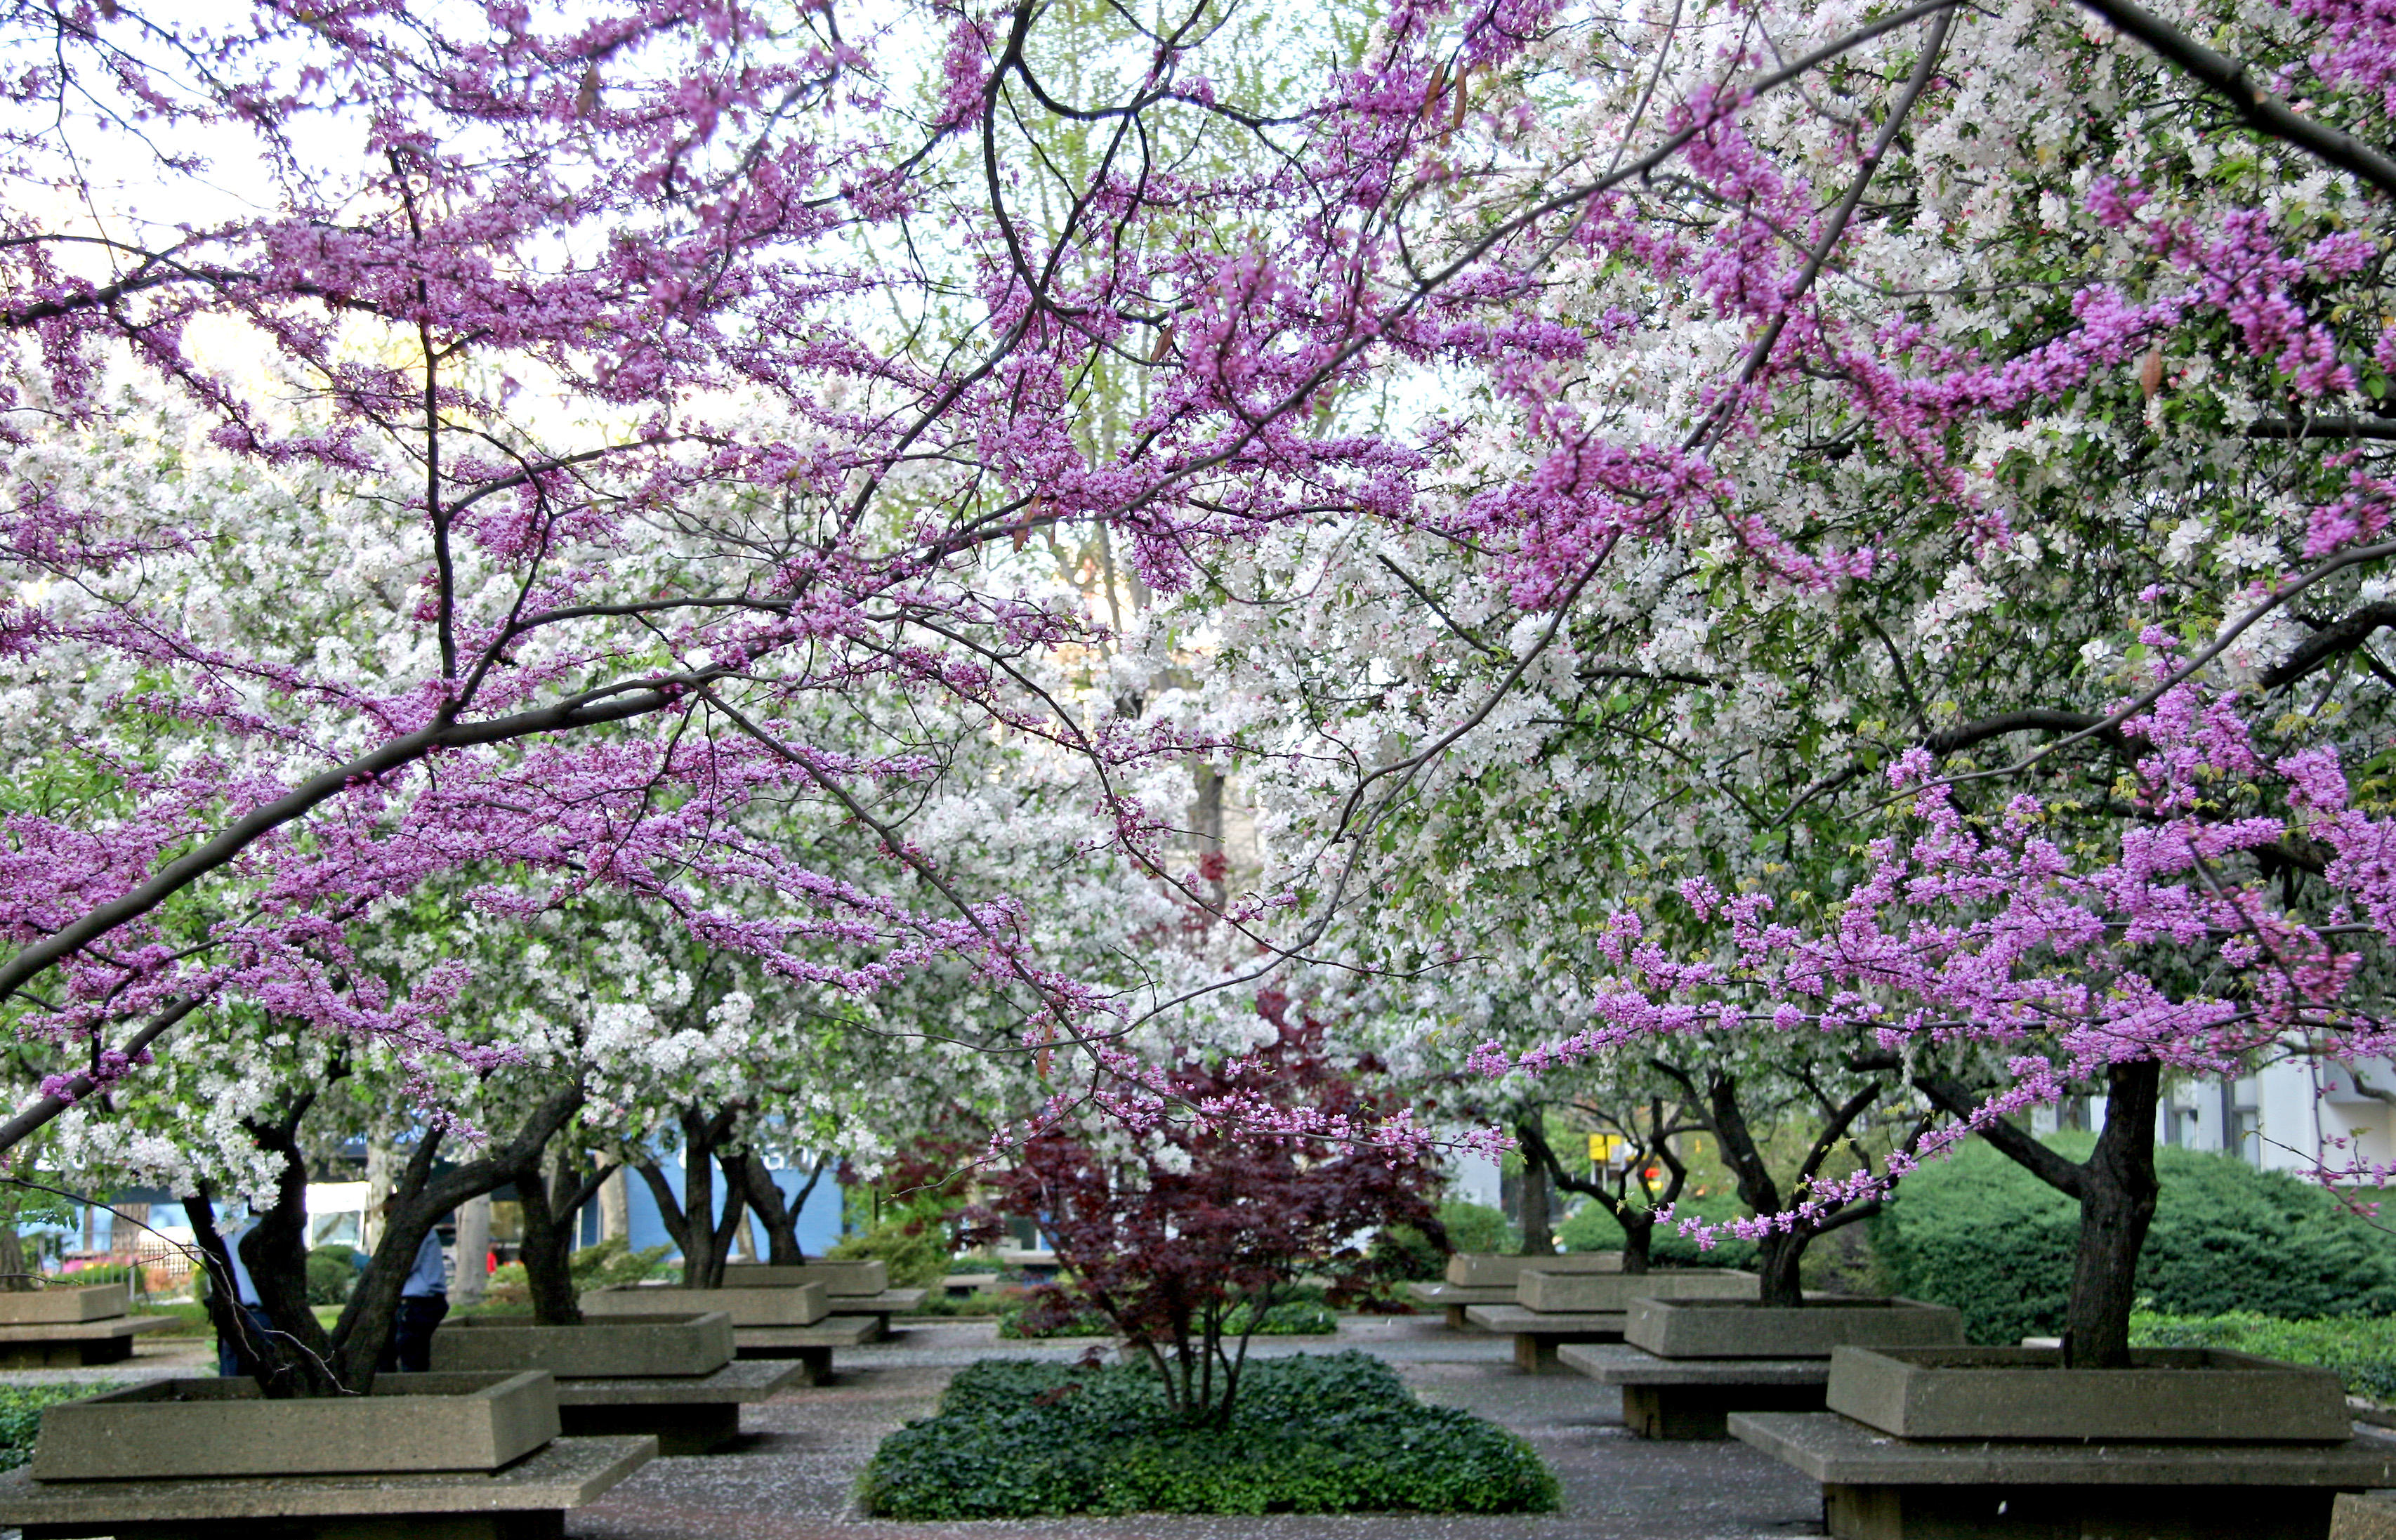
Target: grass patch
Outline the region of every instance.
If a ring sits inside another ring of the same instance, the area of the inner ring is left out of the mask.
[[[987,1360],[957,1374],[936,1414],[885,1437],[861,1480],[860,1495],[869,1512],[903,1520],[962,1520],[1150,1511],[1231,1514],[1418,1511],[1467,1513],[1548,1512],[1559,1501],[1557,1480],[1523,1439],[1466,1411],[1421,1404],[1388,1365],[1358,1352],[1249,1361],[1230,1427],[1197,1430],[1175,1424],[1155,1374],[1143,1366],[1100,1368]]]
[[[171,1317],[175,1324],[155,1331],[154,1335],[168,1337],[213,1337],[214,1332],[205,1304],[187,1302],[140,1303],[135,1307],[134,1314]],[[340,1306],[320,1305],[310,1308],[318,1321],[328,1330],[338,1321],[342,1309]]]
[[[12,1469],[28,1462],[39,1430],[41,1413],[46,1407],[104,1393],[120,1387],[117,1381],[90,1381],[72,1383],[0,1387],[0,1470]]]
[[[2341,1376],[2348,1393],[2384,1402],[2396,1401],[2396,1319],[2352,1317],[2285,1320],[2245,1311],[2204,1316],[2177,1316],[2141,1311],[2132,1316],[2132,1341],[2135,1346],[2220,1348],[2334,1371]]]

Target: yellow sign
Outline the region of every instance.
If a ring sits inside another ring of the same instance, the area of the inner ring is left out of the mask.
[[[1589,1161],[1601,1164],[1612,1163],[1617,1158],[1617,1151],[1626,1142],[1618,1135],[1592,1133],[1588,1135]]]

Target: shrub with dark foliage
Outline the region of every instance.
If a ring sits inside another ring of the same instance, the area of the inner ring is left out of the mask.
[[[1400,1159],[1378,1148],[1322,1137],[1260,1137],[1256,1131],[1197,1115],[1191,1109],[1229,1104],[1307,1107],[1370,1125],[1398,1105],[1364,1088],[1379,1066],[1369,1058],[1343,1065],[1331,1055],[1321,1021],[1291,1018],[1286,999],[1268,991],[1258,1008],[1278,1029],[1275,1041],[1243,1058],[1178,1072],[1157,1122],[1143,1134],[1133,1159],[1105,1154],[1062,1133],[1027,1140],[1017,1165],[995,1182],[999,1211],[1037,1218],[1072,1280],[1032,1301],[1031,1320],[1067,1320],[1083,1308],[1102,1313],[1158,1370],[1168,1402],[1190,1424],[1223,1425],[1235,1403],[1245,1365],[1246,1331],[1309,1274],[1329,1278],[1333,1306],[1381,1285],[1380,1262],[1348,1242],[1400,1224],[1436,1233],[1437,1169],[1428,1162]]]

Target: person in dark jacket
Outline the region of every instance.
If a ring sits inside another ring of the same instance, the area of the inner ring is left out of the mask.
[[[402,1290],[397,1319],[391,1340],[383,1351],[379,1366],[382,1371],[426,1372],[430,1369],[430,1346],[433,1333],[448,1310],[444,1251],[436,1226],[427,1229]],[[387,1223],[395,1203],[395,1198],[386,1198],[381,1209]]]

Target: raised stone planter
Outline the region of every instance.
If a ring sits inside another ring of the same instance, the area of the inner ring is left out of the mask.
[[[712,1454],[733,1443],[740,1436],[740,1407],[769,1399],[804,1374],[804,1365],[794,1362],[730,1361],[703,1375],[575,1379],[559,1382],[558,1395],[564,1429],[568,1438],[618,1434],[646,1434],[654,1437],[663,1456],[689,1456]]]
[[[1828,1359],[1837,1347],[1946,1347],[1964,1345],[1961,1316],[1955,1309],[1898,1297],[1811,1296],[1803,1308],[1766,1307],[1752,1299],[1644,1298],[1631,1303],[1623,1338],[1628,1344],[1666,1359]]]
[[[1770,1360],[1668,1360],[1623,1344],[1564,1346],[1557,1350],[1560,1365],[1620,1389],[1624,1424],[1635,1437],[1671,1440],[1727,1440],[1729,1414],[1744,1411],[1819,1411],[1830,1368],[1826,1358]]]
[[[2396,1485],[2396,1440],[2374,1429],[2357,1438],[2336,1374],[2214,1349],[2143,1349],[2126,1370],[2065,1370],[2057,1349],[1947,1348],[1870,1349],[1842,1346],[1832,1351],[1825,1413],[1733,1413],[1730,1433],[1821,1481],[1830,1533],[1842,1540],[2049,1540],[2057,1535],[2152,1540],[2323,1540],[2335,1493]]]
[[[85,1367],[119,1362],[131,1357],[136,1336],[175,1324],[172,1317],[128,1315],[131,1298],[127,1284],[111,1283],[0,1294],[0,1369]]]
[[[511,1317],[464,1317],[446,1320],[433,1336],[430,1350],[434,1372],[516,1372],[543,1369],[558,1378],[688,1377],[708,1375],[733,1360],[733,1321],[726,1311],[614,1317],[573,1326],[545,1326]]]
[[[799,1364],[798,1384],[811,1386],[824,1384],[832,1376],[834,1349],[860,1346],[879,1339],[880,1324],[874,1318],[835,1315],[805,1327],[743,1328],[735,1333],[739,1359],[745,1360],[794,1361]]]
[[[1827,1399],[1830,1410],[1899,1439],[2342,1443],[2354,1434],[2341,1383],[2334,1373],[2210,1348],[2136,1349],[2129,1370],[2065,1370],[2058,1351],[2016,1348],[1869,1348],[1844,1347],[1834,1349]]]
[[[1636,1436],[1671,1440],[1726,1440],[1729,1414],[1744,1411],[1817,1411],[1824,1408],[1832,1350],[1859,1341],[1906,1346],[1963,1344],[1960,1316],[1953,1309],[1901,1299],[1814,1296],[1802,1308],[1766,1307],[1752,1299],[1638,1299],[1628,1312],[1621,1348],[1564,1348],[1559,1362],[1620,1389],[1625,1423]]]
[[[823,1260],[795,1265],[754,1263],[730,1263],[725,1267],[724,1282],[725,1287],[785,1287],[813,1282],[823,1284],[832,1296],[876,1295],[889,1287],[886,1263],[880,1259]]]
[[[1623,1262],[1619,1251],[1547,1255],[1505,1255],[1491,1254],[1454,1254],[1448,1260],[1444,1276],[1446,1283],[1468,1288],[1496,1287],[1512,1291],[1524,1270],[1534,1268],[1559,1273],[1619,1272]]]
[[[554,1376],[562,1428],[568,1437],[644,1433],[657,1439],[660,1454],[675,1456],[709,1454],[738,1439],[741,1405],[767,1399],[800,1374],[799,1364],[734,1363],[735,1335],[730,1315],[721,1310],[697,1314],[627,1315],[570,1326],[539,1326],[504,1317],[468,1318],[443,1324],[433,1341],[433,1367],[546,1369]]]
[[[76,1323],[127,1316],[131,1301],[128,1284],[117,1282],[93,1285],[57,1287],[20,1293],[0,1293],[0,1325]]]
[[[2328,1540],[2396,1540],[2396,1500],[2384,1495],[2341,1494],[2336,1496]]]
[[[823,1320],[830,1312],[829,1293],[819,1281],[794,1285],[700,1289],[648,1284],[625,1285],[586,1292],[579,1296],[579,1306],[586,1318],[670,1314],[680,1315],[717,1311],[728,1313],[735,1327],[806,1327]]]
[[[1921,1442],[1894,1439],[1836,1414],[1737,1413],[1729,1418],[1732,1435],[1822,1482],[1826,1528],[1836,1540],[2321,1540],[2328,1533],[2335,1494],[2396,1486],[2396,1440],[2376,1431],[2336,1444],[2046,1441]]]
[[[555,1383],[546,1373],[508,1374],[393,1374],[379,1376],[372,1396],[269,1401],[247,1379],[179,1379],[153,1382],[46,1409],[29,1469],[35,1481],[125,1481],[166,1478],[495,1471],[544,1446],[561,1431]]]
[[[0,1525],[20,1527],[29,1540],[60,1536],[114,1535],[119,1540],[564,1540],[564,1511],[590,1503],[656,1455],[656,1441],[646,1436],[559,1440],[497,1472],[289,1476],[144,1480],[40,1481],[24,1467],[0,1475]]]
[[[1725,1269],[1664,1269],[1636,1275],[1615,1272],[1561,1272],[1533,1268],[1519,1274],[1515,1301],[1526,1309],[1542,1312],[1628,1312],[1634,1300],[1645,1298],[1753,1298],[1759,1282],[1752,1273]]]

